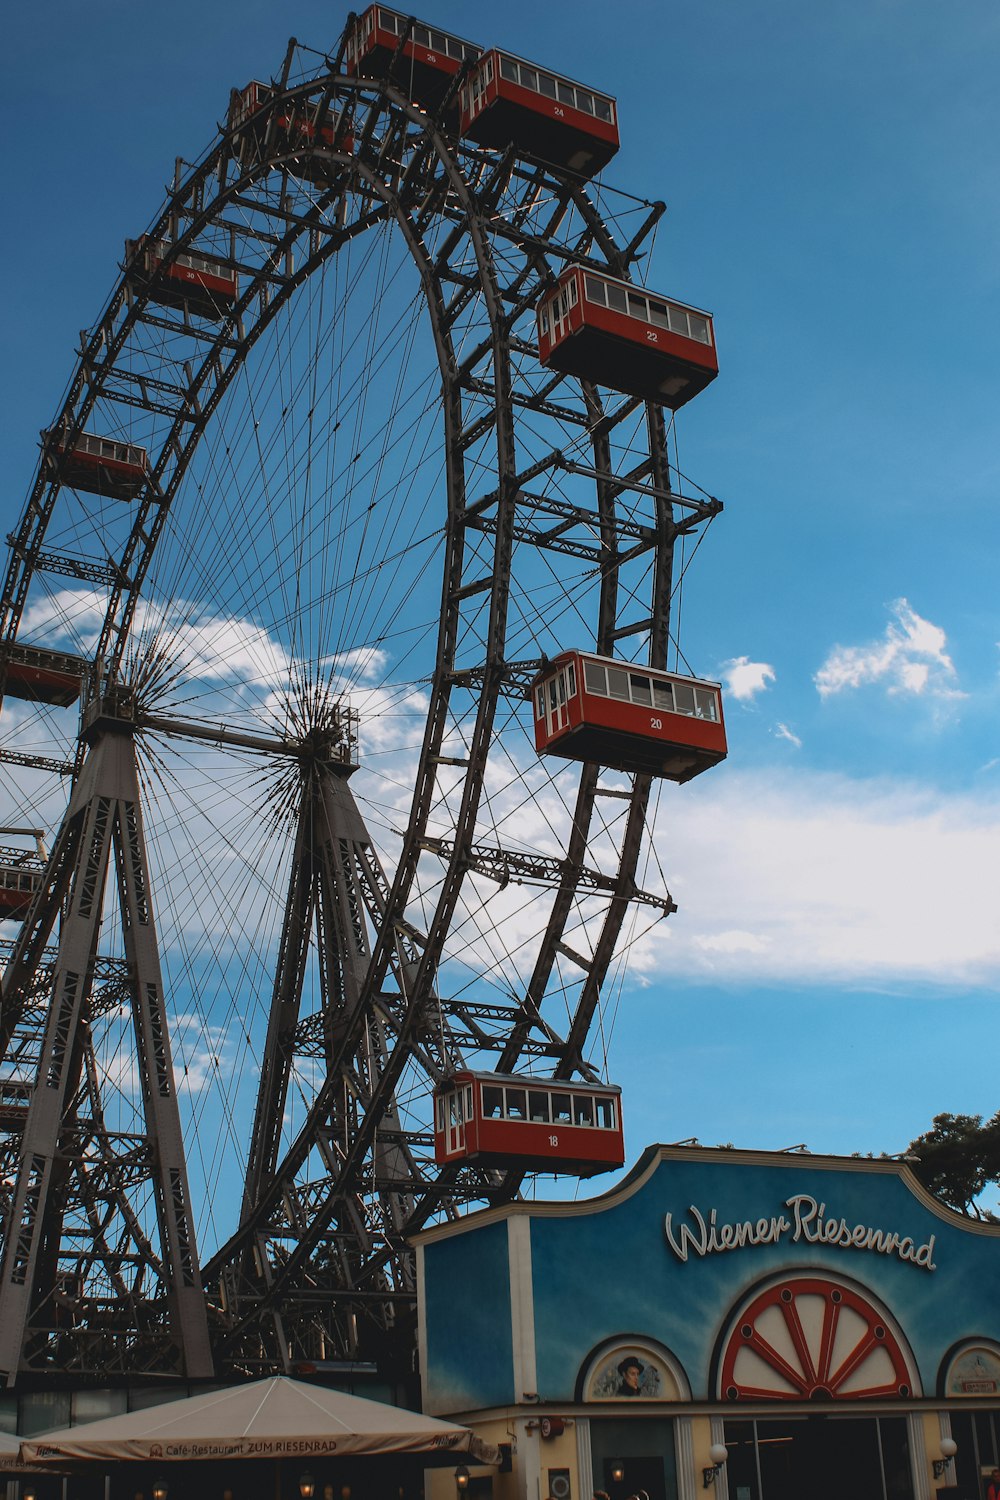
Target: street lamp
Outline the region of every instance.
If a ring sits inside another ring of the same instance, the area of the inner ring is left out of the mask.
[[[713,1444],[709,1451],[709,1457],[711,1461],[711,1466],[703,1468],[703,1488],[708,1488],[714,1484],[722,1468],[726,1464],[728,1457],[728,1448],[723,1444]]]
[[[947,1436],[941,1438],[940,1445],[941,1457],[933,1461],[933,1472],[935,1479],[940,1479],[945,1473],[952,1462],[958,1450],[958,1446],[953,1438]]]

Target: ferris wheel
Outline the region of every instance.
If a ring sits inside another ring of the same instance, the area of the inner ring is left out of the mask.
[[[52,832],[52,854],[0,854],[0,912],[12,918],[0,1021],[1,1371],[213,1373],[286,1369],[302,1360],[384,1356],[407,1344],[415,1294],[407,1234],[466,1205],[509,1199],[543,1158],[436,1150],[433,1102],[457,1075],[578,1082],[581,1101],[600,1083],[624,948],[674,906],[644,832],[652,788],[696,774],[726,753],[717,689],[692,678],[670,633],[671,601],[692,543],[722,507],[670,466],[667,417],[716,373],[709,315],[631,284],[664,207],[601,188],[594,178],[618,147],[615,101],[568,79],[372,6],[350,22],[333,57],[291,44],[278,77],[234,89],[224,129],[200,163],[182,164],[157,222],[128,242],[117,286],[83,341],[64,401],[42,435],[39,469],[12,543],[1,618],[3,818]],[[567,1129],[621,1123],[601,1100]],[[531,1088],[551,1134],[558,1095]]]

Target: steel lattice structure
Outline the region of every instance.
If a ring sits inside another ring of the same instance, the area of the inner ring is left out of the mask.
[[[23,805],[65,808],[41,886],[9,955],[0,1021],[0,1092],[5,1222],[0,1279],[0,1365],[10,1381],[55,1367],[89,1378],[141,1370],[192,1375],[287,1368],[298,1359],[380,1356],[410,1338],[415,1283],[405,1237],[433,1218],[517,1193],[522,1175],[436,1167],[428,1124],[431,1086],[460,1062],[560,1078],[596,1077],[593,1023],[629,914],[674,910],[663,883],[642,889],[649,777],[605,777],[597,765],[528,768],[519,717],[530,678],[567,632],[595,651],[666,666],[677,547],[721,508],[672,484],[663,411],[541,369],[533,340],[533,307],[556,273],[571,260],[628,279],[664,208],[622,199],[613,215],[592,186],[543,162],[458,141],[444,126],[458,82],[435,117],[408,97],[400,68],[376,82],[291,45],[268,102],[250,121],[224,130],[199,164],[183,167],[149,237],[173,256],[197,252],[239,275],[236,303],[211,319],[156,301],[133,249],[108,304],[88,333],[15,535],[3,594],[0,662],[76,660],[86,680],[82,713],[16,704],[0,762]],[[177,1086],[177,1011],[195,1011],[213,983],[227,991],[231,1039],[256,1000],[262,1040],[240,1206],[200,1266]],[[378,699],[420,719],[405,807],[397,784],[375,840],[366,758],[344,684],[363,690],[412,594],[410,573],[433,562],[436,600],[422,665],[406,686],[385,666]],[[60,453],[84,432],[126,437],[149,453],[148,479],[132,502],[83,498],[64,481]],[[285,687],[273,672],[224,686],[203,642],[240,603],[284,642]],[[391,385],[390,358],[425,336],[431,360],[420,413],[410,421],[406,379]],[[384,470],[405,432],[409,446],[387,495],[354,479],[376,433]],[[369,307],[329,363],[330,399],[318,389],[328,339],[378,276]],[[398,292],[406,263],[410,313],[383,342],[373,330]],[[251,824],[282,843],[273,871],[247,855]],[[421,535],[407,531],[425,475],[435,508]],[[260,886],[272,926],[239,917]],[[209,575],[217,592],[216,616],[194,602]],[[491,922],[484,890],[518,903]],[[213,893],[232,924],[201,917]],[[529,814],[545,826],[534,842],[517,832]],[[345,425],[358,451],[341,458]],[[184,807],[165,833],[164,807]],[[316,126],[334,117],[333,145]]]

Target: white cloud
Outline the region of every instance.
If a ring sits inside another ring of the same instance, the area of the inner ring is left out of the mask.
[[[759,954],[765,952],[769,945],[769,940],[753,933],[737,929],[695,937],[694,944],[701,952],[735,955],[740,954]]]
[[[752,661],[744,655],[725,662],[722,667],[722,674],[730,695],[739,701],[750,701],[758,693],[766,689],[769,684],[775,680],[775,672],[773,667],[766,663]]]
[[[657,850],[681,910],[638,942],[631,959],[645,975],[673,974],[756,983],[907,985],[921,982],[994,988],[1000,983],[1000,934],[995,915],[995,892],[1000,881],[1000,798],[940,793],[924,788],[798,771],[725,776],[718,784],[660,801],[663,829],[656,834]]]
[[[904,597],[890,605],[891,618],[882,639],[860,646],[835,646],[813,679],[822,698],[847,689],[877,683],[884,685],[890,693],[928,694],[938,697],[962,696],[956,686],[956,671],[946,648],[947,638],[944,630],[919,616]]]
[[[178,598],[167,603],[140,600],[135,611],[133,637],[141,642],[144,653],[157,648],[168,657],[177,682],[202,693],[206,684],[234,684],[260,693],[270,690],[280,698],[302,668],[277,635],[249,617],[212,612]],[[34,602],[26,611],[24,621],[25,637],[61,649],[85,653],[94,649],[106,616],[107,600],[100,590],[65,588]],[[377,681],[387,670],[388,654],[377,646],[366,646],[323,657],[318,667],[330,679],[335,692],[347,692],[361,684]]]
[[[772,731],[776,738],[785,740],[798,749],[802,748],[802,739],[792,731],[786,723],[779,721]]]

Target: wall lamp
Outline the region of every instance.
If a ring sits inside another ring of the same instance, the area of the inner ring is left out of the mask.
[[[313,1500],[316,1488],[316,1482],[311,1472],[305,1471],[300,1476],[298,1483],[299,1492],[302,1500]]]
[[[703,1488],[708,1488],[714,1484],[728,1458],[728,1448],[723,1444],[713,1444],[709,1451],[709,1457],[712,1465],[702,1469],[703,1481]]]
[[[154,1480],[151,1489],[153,1500],[167,1500],[168,1490],[168,1483],[165,1477],[161,1476]]]
[[[610,1467],[611,1479],[616,1484],[622,1483],[624,1479],[625,1465],[623,1459],[614,1459]]]
[[[467,1493],[469,1486],[470,1477],[468,1469],[465,1465],[461,1465],[454,1471],[455,1486],[460,1497]]]
[[[935,1479],[940,1479],[946,1472],[958,1451],[957,1444],[952,1437],[942,1437],[940,1444],[941,1458],[933,1460],[933,1473]]]

